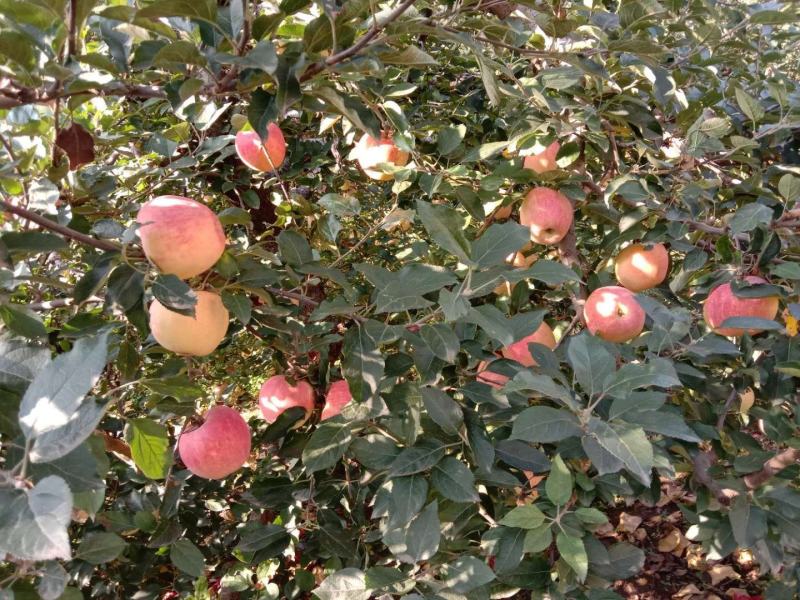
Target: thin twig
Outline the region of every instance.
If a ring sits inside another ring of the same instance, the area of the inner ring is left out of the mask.
[[[725,403],[722,411],[718,418],[716,426],[718,430],[722,430],[724,426],[725,420],[730,409],[734,401],[737,396],[737,391],[734,385]]]
[[[97,239],[61,225],[49,219],[27,209],[15,206],[9,203],[4,200],[0,199],[0,209],[37,224],[47,229],[73,240],[102,250],[114,251],[118,251],[122,248],[114,243],[104,240]]]

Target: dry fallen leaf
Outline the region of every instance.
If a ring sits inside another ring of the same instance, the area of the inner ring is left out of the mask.
[[[746,415],[752,407],[754,403],[755,397],[754,392],[752,388],[748,387],[746,390],[739,394],[740,402],[740,414]]]
[[[622,512],[620,515],[619,520],[618,530],[630,533],[634,532],[638,528],[642,521],[642,518],[637,516]]]
[[[716,586],[722,581],[728,579],[740,579],[740,575],[729,565],[716,564],[709,568],[707,572],[711,578],[712,585]]]
[[[689,596],[697,594],[701,594],[701,592],[696,585],[692,584],[688,584],[679,590],[674,596],[674,598],[685,598]]]
[[[658,550],[661,552],[671,552],[677,548],[680,545],[682,536],[681,532],[677,529],[673,529],[665,536],[658,541]]]

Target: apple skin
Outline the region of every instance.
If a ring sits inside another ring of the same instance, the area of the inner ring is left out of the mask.
[[[298,426],[306,421],[314,409],[314,391],[310,384],[305,381],[297,381],[293,387],[283,375],[276,375],[266,380],[262,385],[259,395],[259,406],[266,423],[274,423],[282,413],[288,409],[297,406],[303,407],[306,412],[305,418],[300,422]]]
[[[393,179],[393,175],[376,168],[379,164],[390,163],[399,167],[407,164],[409,160],[409,154],[399,149],[388,136],[383,136],[378,140],[365,133],[356,144],[354,156],[360,167],[368,177],[380,181],[388,181]]]
[[[644,326],[646,314],[631,291],[621,286],[606,286],[594,290],[587,299],[584,306],[584,317],[587,327],[591,333],[608,341],[622,343],[635,338],[642,332]]]
[[[730,283],[725,283],[713,289],[704,303],[703,308],[704,319],[710,328],[717,334],[730,337],[744,336],[745,330],[741,328],[724,328],[720,327],[725,320],[732,317],[751,317],[771,320],[776,317],[779,305],[779,299],[775,296],[756,298],[740,298],[734,295]],[[763,279],[756,276],[748,276],[744,278],[749,284],[763,284],[768,283]],[[751,335],[761,333],[761,329],[748,329],[747,332]]]
[[[348,383],[344,380],[340,380],[332,383],[325,397],[325,404],[319,420],[323,421],[336,416],[341,413],[342,409],[352,400],[352,396],[350,392]]]
[[[532,170],[538,174],[542,174],[546,172],[557,170],[556,157],[560,149],[560,145],[557,141],[552,143],[543,151],[534,155],[524,157],[523,167]]]
[[[229,314],[218,294],[207,291],[196,291],[197,299],[194,318],[170,310],[162,305],[158,300],[153,300],[149,309],[149,324],[152,335],[161,346],[178,354],[196,356],[203,356],[212,353],[225,337],[229,321]]]
[[[246,422],[236,410],[227,406],[219,405],[211,408],[206,414],[202,425],[194,429],[183,431],[178,442],[178,449],[182,461],[193,474],[206,479],[223,479],[240,468],[248,459],[251,449],[251,431]]]
[[[520,223],[529,228],[531,240],[537,243],[547,245],[556,244],[564,238],[573,222],[574,214],[573,204],[564,195],[557,191],[546,187],[535,187],[528,194],[522,203],[520,209]]]
[[[654,287],[662,283],[665,279],[669,270],[669,254],[664,244],[656,244],[633,244],[623,249],[617,256],[615,262],[615,274],[617,279],[622,286],[634,292],[640,292]]]
[[[541,344],[553,350],[557,344],[552,329],[543,321],[538,329],[531,334],[503,348],[501,351],[503,357],[517,362],[527,367],[538,365],[531,355],[528,349],[528,344],[533,343]]]
[[[238,132],[235,137],[235,149],[240,159],[251,169],[263,172],[274,172],[283,164],[286,154],[286,143],[281,129],[274,123],[270,123],[267,127],[267,138],[264,142],[256,131],[251,130]]]
[[[489,368],[491,363],[487,361],[482,361],[478,364],[476,379],[478,382],[486,384],[496,389],[500,389],[509,381],[509,377],[499,373],[489,370]]]
[[[136,220],[139,225],[137,232],[148,260],[157,266],[162,273],[175,275],[182,279],[188,279],[206,271],[213,266],[224,252],[226,241],[222,225],[216,214],[203,204],[189,198],[171,195],[155,197],[146,203],[139,209]]]

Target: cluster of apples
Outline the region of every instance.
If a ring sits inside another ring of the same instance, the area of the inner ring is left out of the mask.
[[[587,328],[592,334],[608,341],[623,343],[638,337],[644,328],[646,315],[634,294],[660,285],[668,275],[670,262],[667,248],[662,243],[635,243],[624,248],[615,258],[614,271],[619,285],[601,287],[593,291],[584,302],[583,315]],[[565,237],[573,223],[574,210],[571,202],[561,192],[545,187],[534,187],[526,196],[520,207],[520,223],[529,228],[531,241],[543,245],[557,244]],[[746,332],[743,328],[721,327],[726,319],[736,317],[751,317],[771,320],[776,317],[779,302],[776,296],[756,298],[740,298],[734,294],[730,283],[725,283],[714,288],[703,305],[704,318],[709,328],[722,336],[741,336]],[[557,344],[552,329],[543,322],[534,333],[500,350],[502,357],[526,366],[535,366],[536,362],[528,351],[528,343],[539,343],[553,350]],[[524,158],[523,166],[541,174],[557,169],[556,159],[561,146],[554,142],[541,152]],[[507,376],[489,370],[489,361],[482,361],[477,368],[477,380],[499,389],[509,380]],[[506,262],[520,268],[530,266],[537,257],[517,252],[507,256]],[[495,293],[509,295],[512,287],[506,282],[495,289]],[[749,276],[744,280],[751,285],[767,283],[761,277]],[[495,215],[501,218],[508,218],[511,212],[510,208]],[[760,329],[747,329],[748,334],[760,333]]]
[[[184,431],[179,437],[178,448],[182,461],[193,474],[206,479],[222,479],[240,469],[248,459],[251,451],[251,430],[239,412],[229,406],[219,405],[213,407],[206,413],[203,424],[198,427]],[[305,422],[311,415],[315,407],[314,391],[309,383],[301,380],[292,385],[283,375],[276,375],[266,380],[261,387],[259,395],[259,407],[266,423],[274,423],[283,412],[294,407],[301,407],[306,413],[298,426]],[[337,416],[352,399],[347,382],[343,379],[332,383],[325,397],[325,404],[320,416],[321,421]]]

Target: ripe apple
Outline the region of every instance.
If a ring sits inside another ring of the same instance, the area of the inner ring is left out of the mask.
[[[779,300],[778,296],[773,296],[754,298],[742,298],[735,296],[730,283],[725,283],[713,289],[704,303],[703,308],[704,319],[710,328],[717,333],[724,336],[742,336],[746,330],[741,328],[729,327],[725,328],[720,327],[726,319],[734,317],[751,317],[771,320],[775,318],[778,312]],[[750,284],[761,284],[768,283],[763,279],[756,276],[748,276],[743,279]],[[761,329],[748,329],[747,332],[752,335],[760,333]]]
[[[270,123],[267,127],[267,140],[262,140],[258,133],[252,130],[237,132],[235,139],[235,148],[240,159],[250,168],[262,172],[274,172],[283,164],[286,154],[286,142],[281,130],[275,123]]]
[[[534,254],[525,255],[520,251],[508,255],[505,260],[505,262],[517,268],[525,268],[529,267],[537,260],[538,256]],[[510,296],[514,287],[508,282],[503,282],[494,289],[494,294],[501,296]]]
[[[352,400],[352,396],[350,392],[348,383],[344,380],[340,380],[332,383],[325,398],[325,404],[320,417],[321,421],[334,417],[341,413],[342,409]]]
[[[557,344],[552,329],[543,321],[538,329],[533,333],[502,349],[501,353],[505,358],[513,360],[527,367],[536,366],[537,364],[528,349],[528,344],[533,343],[541,344],[551,349],[555,348]]]
[[[296,406],[303,407],[307,413],[301,423],[307,420],[314,408],[314,391],[310,384],[305,381],[297,381],[296,385],[291,385],[283,375],[276,375],[266,380],[261,387],[259,397],[259,406],[266,421],[272,424],[286,410]]]
[[[508,376],[489,370],[491,363],[487,361],[481,361],[477,368],[477,374],[476,378],[478,382],[486,384],[496,389],[502,388],[510,379]]]
[[[204,423],[196,428],[183,431],[179,439],[178,448],[181,459],[189,470],[195,475],[208,479],[222,479],[239,469],[249,457],[251,448],[251,434],[249,426],[237,411],[227,406],[219,405],[211,408],[205,415]]]
[[[657,243],[655,244],[633,244],[623,249],[617,256],[615,262],[615,272],[617,279],[622,286],[634,292],[638,292],[652,288],[663,282],[669,270],[669,253],[663,244]]]
[[[173,274],[182,279],[187,279],[200,274],[213,266],[223,253],[226,243],[225,235],[220,220],[207,206],[189,198],[178,196],[166,195],[154,198],[146,203],[139,209],[136,220],[139,225],[137,232],[148,260],[157,266],[162,273]]]
[[[544,187],[535,187],[528,194],[522,203],[520,209],[520,223],[530,229],[531,240],[540,244],[556,244],[564,238],[573,222],[573,206],[569,199],[556,190]]]
[[[212,353],[224,338],[228,328],[229,314],[218,294],[207,291],[196,291],[197,299],[194,317],[183,315],[168,309],[157,300],[153,300],[149,309],[149,326],[155,340],[163,347],[178,354],[198,356],[203,356]]]
[[[645,312],[639,304],[631,291],[623,287],[617,286],[606,286],[594,290],[586,300],[584,308],[584,317],[587,327],[591,333],[608,341],[622,343],[637,337],[643,329],[645,321]]]
[[[556,158],[561,145],[557,141],[550,144],[545,150],[534,155],[525,157],[523,163],[523,167],[532,170],[538,174],[540,174],[557,169]]]
[[[381,181],[387,181],[393,179],[393,175],[377,168],[380,164],[389,163],[399,167],[407,164],[409,160],[409,154],[399,149],[388,135],[384,135],[380,139],[376,139],[365,133],[356,144],[354,155],[360,167],[368,177]]]

